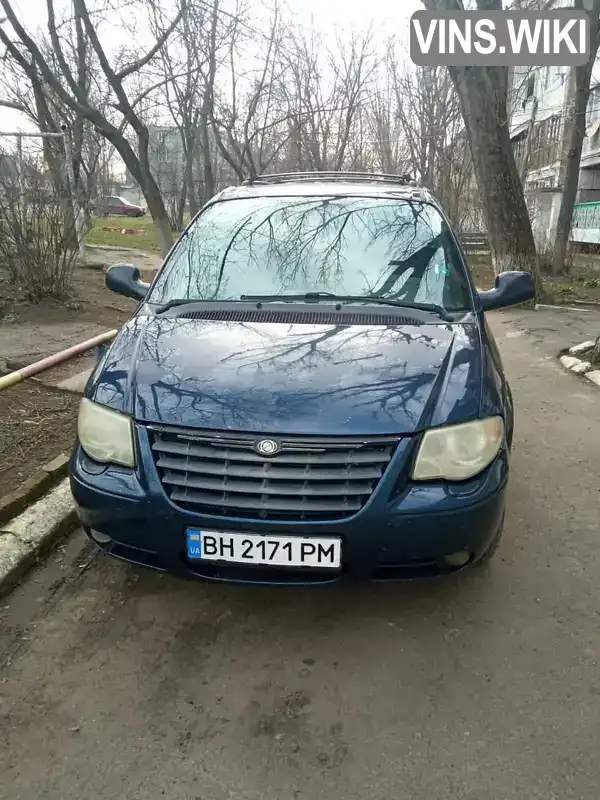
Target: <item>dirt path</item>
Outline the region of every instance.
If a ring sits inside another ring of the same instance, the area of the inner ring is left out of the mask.
[[[102,264],[136,262],[143,271],[146,281],[153,276],[161,260],[154,254],[110,248],[88,248],[88,260],[100,262],[100,269],[77,267],[74,276],[74,296],[66,303],[47,302],[38,304],[15,303],[8,282],[0,277],[0,372],[11,371],[109,330],[120,327],[135,308],[135,302],[111,293],[106,289]],[[53,387],[66,378],[90,368],[95,364],[95,353],[70,361],[39,376],[39,380],[31,381],[0,393],[0,497],[10,493],[56,455],[70,448],[73,440],[79,398],[69,393],[59,393],[46,387],[46,383]]]
[[[136,306],[134,302],[111,293],[105,288],[105,275],[101,264],[134,263],[140,267],[146,279],[151,278],[160,264],[160,258],[155,254],[133,250],[94,247],[87,249],[88,261],[100,263],[100,269],[77,267],[74,274],[74,297],[67,303],[48,302],[37,304],[24,304],[11,301],[11,293],[7,285],[3,295],[0,281],[0,309],[4,300],[4,312],[0,317],[0,357],[11,369],[19,367],[115,327],[119,327]]]
[[[388,800],[395,797],[416,800],[547,800],[552,797],[597,800],[600,770],[597,754],[600,731],[598,475],[600,471],[600,396],[597,388],[561,370],[543,339],[525,331],[562,326],[558,311],[547,314],[501,314],[492,319],[514,392],[517,416],[505,540],[491,569],[440,583],[334,589],[256,589],[182,583],[96,556],[80,534],[3,604],[0,613],[0,799],[11,800],[38,798],[213,800]],[[573,342],[581,335],[570,325]]]

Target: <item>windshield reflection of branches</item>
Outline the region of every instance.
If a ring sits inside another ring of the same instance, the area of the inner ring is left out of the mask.
[[[186,374],[185,350],[181,346],[188,338],[195,342],[194,329],[187,320],[173,319],[158,319],[146,327],[139,355],[138,376],[143,379],[146,368],[151,371],[151,380],[139,380],[136,398],[141,418],[178,424],[192,416],[197,426],[216,424],[223,429],[234,427],[241,429],[248,428],[264,406],[264,400],[258,393],[251,389],[244,394],[243,399],[224,390],[217,378],[205,375],[197,376]]]
[[[334,290],[338,293],[366,292],[369,286],[346,285],[344,278],[350,259],[362,250],[371,271],[390,260],[402,261],[408,258],[421,243],[429,241],[435,234],[423,206],[417,208],[411,203],[342,198],[344,199],[321,199],[299,207],[295,204],[287,204],[268,217],[269,224],[266,253],[259,247],[253,247],[252,238],[262,228],[262,223],[253,229],[245,243],[251,259],[257,260],[265,255],[276,264],[282,292],[292,289],[298,291],[315,289]],[[312,283],[308,279],[312,272]]]
[[[447,276],[456,270],[455,265],[446,260],[446,247],[437,255],[444,238],[442,218],[432,207],[401,200],[339,197],[299,198],[271,198],[259,197],[216,204],[203,215],[183,239],[168,268],[157,284],[158,303],[176,297],[204,300],[232,300],[246,293],[282,294],[327,291],[337,294],[374,294],[384,297],[416,298],[417,292],[424,302],[442,304]]]
[[[392,418],[395,412],[402,410],[415,425],[422,414],[422,399],[419,394],[430,387],[438,367],[440,339],[413,327],[408,328],[325,326],[315,332],[294,332],[293,326],[279,342],[271,336],[264,335],[264,342],[232,353],[222,361],[237,367],[238,373],[267,369],[292,379],[300,365],[307,375],[314,368],[319,374],[324,368],[352,364],[354,380],[349,384],[312,390],[310,382],[298,387],[293,397],[288,398],[288,405],[301,406],[323,400],[350,400],[356,408],[379,408]],[[390,360],[383,354],[399,343],[431,349],[431,365],[418,373],[408,367],[406,360]],[[249,331],[258,332],[258,327],[248,324]],[[446,325],[446,335],[452,330]]]

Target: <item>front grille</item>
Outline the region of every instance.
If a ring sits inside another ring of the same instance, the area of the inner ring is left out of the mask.
[[[252,435],[199,431],[151,426],[152,448],[161,480],[170,499],[180,507],[226,517],[236,516],[250,519],[309,520],[343,519],[359,511],[371,495],[381,478],[399,441],[398,437],[338,437],[332,438],[287,436],[276,440],[281,446],[280,453],[271,457],[260,456],[254,449],[253,444],[262,438]]]

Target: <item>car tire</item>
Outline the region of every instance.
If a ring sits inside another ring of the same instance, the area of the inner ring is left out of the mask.
[[[504,513],[498,529],[498,530],[488,548],[480,559],[476,563],[477,567],[486,565],[491,561],[499,547],[503,535],[504,519]]]

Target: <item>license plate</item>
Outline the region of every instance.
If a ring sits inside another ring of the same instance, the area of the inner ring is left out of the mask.
[[[280,567],[304,567],[330,569],[341,569],[341,539],[337,537],[298,537],[205,531],[190,528],[187,532],[187,553],[189,559],[231,562]]]

